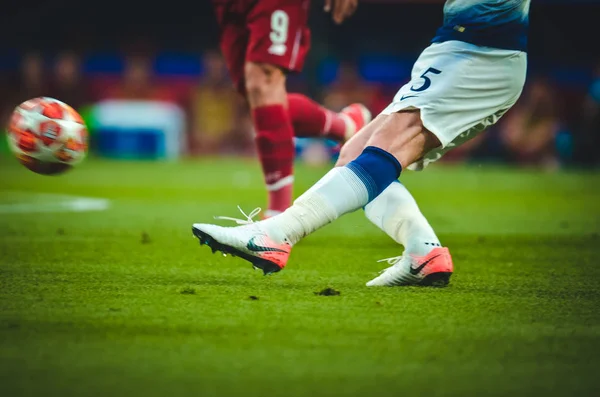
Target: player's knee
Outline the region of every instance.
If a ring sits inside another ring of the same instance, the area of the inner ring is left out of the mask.
[[[278,103],[285,100],[285,76],[281,70],[277,67],[269,64],[259,63],[253,63],[251,62],[246,64],[245,71],[246,90],[250,104],[259,104]]]

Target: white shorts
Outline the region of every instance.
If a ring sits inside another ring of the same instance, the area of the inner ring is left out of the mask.
[[[525,80],[527,65],[527,54],[519,51],[482,47],[459,41],[450,41],[433,44],[424,50],[414,65],[411,75],[411,81],[402,87],[395,96],[393,101],[381,114],[390,114],[404,110],[419,109],[424,127],[436,135],[442,145],[426,154],[423,158],[407,168],[414,170],[422,170],[428,164],[441,158],[444,153],[470,139],[497,122],[504,113],[513,106],[521,94]]]

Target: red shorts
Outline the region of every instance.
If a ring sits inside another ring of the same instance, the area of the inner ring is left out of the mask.
[[[212,0],[220,29],[220,45],[233,81],[239,91],[245,94],[244,68],[245,62],[252,62],[265,63],[277,66],[287,71],[298,72],[302,70],[306,55],[310,47],[310,31],[307,25],[310,0]]]

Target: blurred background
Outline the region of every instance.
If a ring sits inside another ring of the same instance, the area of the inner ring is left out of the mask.
[[[90,129],[93,156],[120,159],[173,159],[198,156],[254,156],[251,121],[245,103],[234,91],[218,48],[218,33],[210,0],[153,2],[105,0],[101,3],[66,0],[17,2],[10,0],[0,17],[0,118],[4,126],[12,109],[23,100],[38,96],[51,96],[70,104],[82,113]],[[577,0],[532,0],[528,81],[521,100],[493,129],[446,156],[444,162],[498,162],[554,170],[567,166],[598,167],[600,157],[594,149],[600,142],[600,49],[591,34],[600,20],[600,2]],[[313,45],[304,73],[289,77],[289,91],[307,93],[331,109],[339,110],[351,102],[363,102],[376,114],[388,104],[399,87],[409,79],[412,64],[442,21],[442,1],[361,0],[357,14],[341,26],[334,25],[322,10],[322,0],[312,0],[311,21]],[[334,143],[299,139],[297,143],[300,161],[317,164],[332,161],[338,149]],[[8,153],[4,138],[0,139],[0,154]]]

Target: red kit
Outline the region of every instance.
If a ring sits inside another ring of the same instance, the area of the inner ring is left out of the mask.
[[[310,31],[307,24],[310,0],[213,0],[220,31],[220,45],[233,81],[240,92],[244,93],[244,63],[249,62],[267,63],[278,66],[285,70],[297,72],[302,70],[305,58],[310,46]]]

